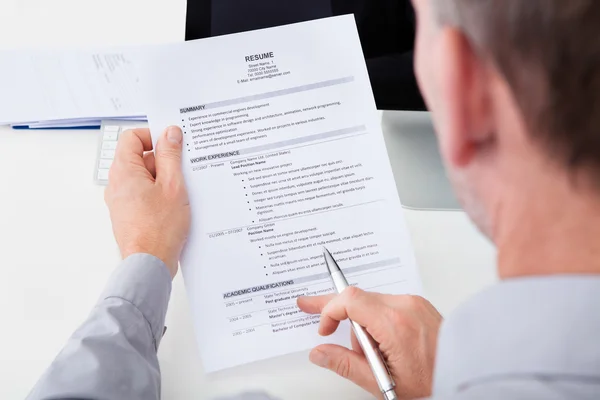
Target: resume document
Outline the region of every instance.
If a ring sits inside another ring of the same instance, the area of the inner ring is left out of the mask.
[[[344,325],[333,337],[323,338],[316,334],[320,316],[305,315],[295,306],[298,296],[327,294],[333,292],[322,254],[323,245],[331,251],[351,283],[365,290],[394,294],[419,294],[421,289],[414,256],[389,162],[354,18],[343,16],[276,28],[150,48],[139,65],[149,121],[154,141],[168,125],[180,125],[184,132],[183,168],[192,208],[192,228],[181,262],[203,364],[208,372],[306,349],[325,342],[349,344],[349,325]]]

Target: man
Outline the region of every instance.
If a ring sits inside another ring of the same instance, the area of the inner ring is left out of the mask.
[[[305,312],[322,314],[320,332],[326,336],[335,330],[339,321],[350,317],[371,332],[389,363],[401,399],[434,395],[434,399],[600,399],[600,135],[600,1],[589,0],[414,0],[418,17],[416,66],[424,97],[432,110],[446,166],[468,214],[498,247],[498,274],[504,281],[476,296],[453,313],[440,328],[441,318],[428,302],[418,297],[381,295],[352,289],[336,297],[300,298],[299,305]],[[158,398],[160,381],[155,351],[160,340],[170,286],[168,270],[174,275],[187,228],[189,211],[180,171],[181,131],[171,128],[159,142],[155,159],[142,153],[151,147],[148,131],[129,132],[120,143],[107,195],[116,237],[125,260],[107,287],[107,293],[34,390],[31,398]],[[311,351],[310,360],[345,377],[378,396],[377,388],[361,352],[326,344]]]

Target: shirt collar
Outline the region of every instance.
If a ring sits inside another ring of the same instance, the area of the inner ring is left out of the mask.
[[[557,276],[555,277],[516,279],[503,282],[484,291],[464,304],[445,321],[440,332],[434,380],[434,395],[449,395],[478,382],[501,377],[525,375],[548,376],[575,376],[600,380],[600,276]]]

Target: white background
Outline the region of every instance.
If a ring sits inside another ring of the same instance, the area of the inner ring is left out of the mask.
[[[22,399],[55,356],[71,333],[85,318],[119,259],[103,197],[103,188],[92,184],[98,141],[98,131],[16,132],[0,126],[0,356],[0,399]],[[185,1],[176,0],[0,0],[0,48],[105,44],[163,43],[184,40]],[[203,399],[250,390],[264,390],[283,399],[333,398],[364,399],[370,396],[328,372],[309,365],[305,352],[234,369],[209,377],[203,374],[193,334],[189,309],[182,280],[179,276],[175,281],[167,321],[169,329],[162,343],[159,354],[163,376],[163,399]],[[495,280],[493,248],[474,228],[463,213],[406,211],[406,215],[422,277],[426,296],[446,315],[467,297]]]

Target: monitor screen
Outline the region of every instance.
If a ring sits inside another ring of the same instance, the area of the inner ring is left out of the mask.
[[[414,14],[410,0],[239,0],[188,0],[187,5],[186,30],[186,40],[191,40],[276,26],[337,15],[354,14],[356,20],[376,102],[379,109],[404,110],[426,110],[418,88],[413,69],[413,56],[415,29]]]
[[[214,36],[247,31],[328,17],[332,16],[331,0],[300,0],[296,1],[276,0],[262,0],[258,1],[238,0],[218,0],[212,1],[211,18],[211,35]]]

